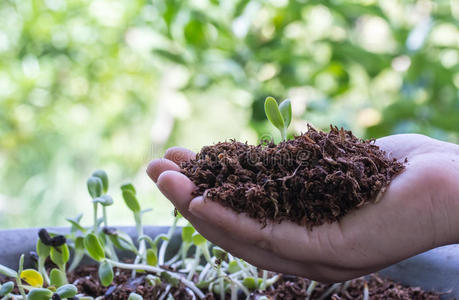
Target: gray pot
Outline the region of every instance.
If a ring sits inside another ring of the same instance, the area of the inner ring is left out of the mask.
[[[442,297],[445,299],[459,298],[459,244],[437,248],[418,255],[393,265],[379,272],[383,276],[394,280],[406,285],[421,287],[426,290],[430,290],[447,293]],[[19,256],[23,253],[27,254],[35,249],[38,229],[32,228],[29,229],[0,230],[0,263],[14,269],[17,269]],[[178,250],[180,242],[180,235],[177,231],[170,243],[169,252],[169,256]],[[168,227],[153,227],[147,226],[144,233],[151,236],[167,232]],[[136,241],[136,233],[134,227],[119,227],[119,229],[127,233]],[[69,229],[63,228],[51,228],[52,232],[60,232],[65,233]],[[30,263],[26,258],[26,265]]]

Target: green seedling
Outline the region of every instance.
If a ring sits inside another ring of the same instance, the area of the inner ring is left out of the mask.
[[[287,138],[287,129],[291,122],[292,118],[292,112],[291,101],[288,99],[285,100],[278,105],[277,101],[272,97],[267,97],[265,101],[264,107],[265,109],[265,113],[269,121],[280,131],[282,139],[284,142]]]

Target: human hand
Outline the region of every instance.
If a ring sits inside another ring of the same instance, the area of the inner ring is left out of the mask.
[[[187,149],[175,147],[168,150],[164,158],[153,160],[146,171],[161,191],[196,229],[210,241],[252,264],[267,270],[296,275],[323,282],[339,282],[376,271],[406,258],[438,246],[459,242],[459,146],[432,139],[425,136],[413,134],[404,134],[381,138],[375,142],[391,156],[401,160],[408,159],[405,170],[395,177],[378,203],[370,204],[350,213],[337,222],[314,227],[312,230],[284,220],[281,224],[270,222],[264,228],[258,221],[224,207],[215,202],[190,195],[196,186],[184,175],[180,173],[180,162],[194,158],[195,154]]]

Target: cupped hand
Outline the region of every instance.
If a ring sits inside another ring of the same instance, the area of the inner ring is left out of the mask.
[[[270,222],[264,227],[257,221],[246,216],[235,212],[201,196],[197,197],[191,196],[195,186],[185,175],[181,174],[179,164],[192,158],[196,155],[189,150],[178,147],[169,148],[164,158],[153,160],[146,171],[161,191],[196,229],[210,241],[252,264],[264,269],[289,274],[296,275],[323,282],[337,282],[350,279],[376,271],[401,260],[435,247],[459,241],[459,146],[435,140],[425,136],[413,134],[404,134],[381,138],[375,142],[390,156],[402,161],[407,158],[406,169],[393,179],[379,202],[370,204],[350,213],[336,222],[315,227],[311,230],[293,223],[285,221],[279,224]]]

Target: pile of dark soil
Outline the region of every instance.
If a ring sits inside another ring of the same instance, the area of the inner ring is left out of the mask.
[[[182,172],[198,186],[193,195],[202,195],[206,192],[206,197],[238,212],[243,212],[265,224],[269,220],[278,221],[289,220],[304,226],[310,227],[337,220],[352,210],[379,199],[378,195],[383,192],[393,177],[401,172],[404,168],[403,164],[387,156],[372,140],[361,140],[354,136],[352,132],[331,126],[330,132],[326,133],[308,126],[307,132],[290,140],[275,144],[267,141],[255,146],[235,141],[223,142],[203,147],[193,160],[181,164]]]
[[[315,288],[310,298],[311,300],[318,299],[326,300],[355,299],[363,299],[364,286],[366,282],[369,290],[369,299],[416,300],[440,300],[440,293],[427,292],[417,287],[407,287],[386,279],[382,279],[375,274],[373,274],[366,280],[362,278],[352,280],[336,289],[330,292],[332,285],[318,284]],[[154,286],[145,283],[145,275],[138,274],[135,279],[131,279],[129,271],[115,269],[115,272],[119,272],[114,281],[109,287],[104,287],[100,285],[97,274],[97,266],[86,266],[78,268],[74,273],[68,275],[69,281],[77,286],[79,292],[95,298],[101,296],[105,299],[118,300],[126,300],[131,292],[135,292],[140,295],[145,299],[159,299],[159,296],[165,292],[166,284],[162,284]],[[249,299],[255,300],[264,295],[271,299],[280,299],[284,300],[307,299],[307,289],[310,283],[310,280],[293,276],[283,275],[272,287],[270,287],[265,291],[256,291],[252,293]],[[194,299],[187,291],[184,286],[172,287],[166,295],[169,294],[175,299],[184,300],[189,300]],[[220,296],[207,292],[205,300],[217,300]],[[4,283],[7,279],[0,277],[0,283]],[[239,299],[244,299],[247,297],[241,294]],[[329,294],[325,297],[322,296],[329,290]],[[15,293],[18,293],[17,288],[15,288]]]

